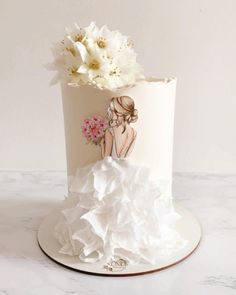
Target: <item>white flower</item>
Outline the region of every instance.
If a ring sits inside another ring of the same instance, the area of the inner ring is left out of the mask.
[[[95,79],[98,77],[104,77],[106,74],[110,69],[110,62],[105,58],[103,58],[102,54],[97,50],[93,50],[93,52],[89,53],[88,52],[83,44],[80,43],[76,45],[80,54],[82,60],[82,64],[79,67],[77,72],[82,75],[83,75],[87,76],[89,81],[94,84],[96,83]]]
[[[59,43],[53,50],[54,60],[53,69],[58,71],[57,79],[60,81],[65,81],[69,84],[75,86],[86,84],[92,84],[99,88],[104,88],[112,90],[123,87],[127,85],[135,84],[138,80],[143,78],[143,77],[140,65],[136,61],[137,56],[133,49],[130,45],[129,38],[116,31],[111,31],[104,25],[100,30],[93,21],[88,27],[80,28],[77,24],[72,28],[67,28],[66,31],[67,34],[62,42]]]

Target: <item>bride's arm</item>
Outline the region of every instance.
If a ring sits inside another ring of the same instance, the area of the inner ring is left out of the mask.
[[[112,151],[112,144],[113,140],[112,135],[109,129],[107,129],[105,133],[104,140],[105,141],[101,143],[102,158],[107,157],[105,156],[110,156]]]

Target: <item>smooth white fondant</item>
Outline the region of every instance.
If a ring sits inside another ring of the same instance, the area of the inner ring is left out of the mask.
[[[107,157],[102,160],[82,168],[79,168],[70,186],[70,196],[66,201],[68,208],[61,211],[61,217],[55,227],[54,235],[62,245],[60,253],[79,257],[81,261],[94,263],[102,259],[108,260],[115,257],[119,257],[133,264],[142,263],[148,263],[155,264],[159,257],[165,257],[186,246],[186,242],[174,229],[175,222],[181,217],[174,211],[171,200],[165,191],[166,185],[162,183],[151,181],[149,168],[132,164],[128,159],[114,159],[111,157]]]

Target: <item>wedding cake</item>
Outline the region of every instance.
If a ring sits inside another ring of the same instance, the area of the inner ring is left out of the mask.
[[[156,260],[169,255],[185,246],[186,242],[175,229],[175,225],[181,217],[175,210],[172,201],[172,158],[176,78],[157,79],[144,77],[130,39],[116,31],[111,31],[105,26],[99,29],[94,22],[84,29],[76,25],[71,29],[67,29],[66,35],[63,41],[56,44],[53,49],[55,60],[53,65],[57,73],[56,81],[60,80],[63,100],[68,180],[68,194],[63,203],[63,208],[54,228],[53,235],[60,246],[59,253],[71,256],[85,263],[93,263],[104,261],[104,265],[111,260],[132,264],[144,263],[155,264]]]

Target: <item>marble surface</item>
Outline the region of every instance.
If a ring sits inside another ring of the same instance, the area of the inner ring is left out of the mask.
[[[62,201],[66,192],[66,177],[65,172],[0,172],[0,295],[50,295],[55,294],[59,295],[74,294],[96,295],[119,294],[126,292],[130,294],[144,294],[179,295],[186,294],[197,295],[202,294],[227,295],[236,294],[236,176],[181,174],[175,174],[173,185],[174,196],[177,201],[191,211],[200,219],[203,229],[203,238],[198,249],[188,259],[173,267],[157,273],[134,277],[116,278],[91,276],[73,271],[56,264],[43,254],[38,246],[36,237],[38,227],[44,216]]]

